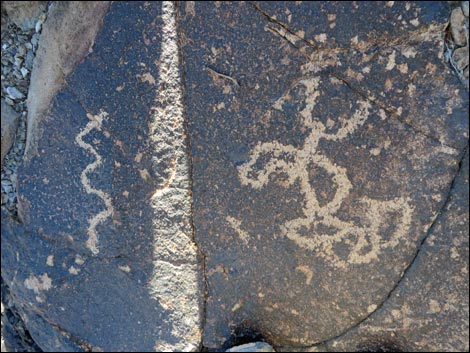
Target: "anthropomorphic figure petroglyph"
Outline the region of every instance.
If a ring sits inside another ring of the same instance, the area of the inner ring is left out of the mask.
[[[407,199],[399,198],[383,201],[365,197],[357,201],[360,208],[366,212],[361,225],[351,221],[345,221],[336,215],[354,187],[348,177],[346,168],[337,165],[319,150],[319,141],[323,139],[334,141],[340,141],[351,135],[367,121],[371,107],[369,102],[361,100],[356,102],[358,107],[349,120],[343,120],[335,133],[329,133],[324,123],[314,117],[316,100],[320,94],[318,88],[321,82],[320,77],[309,77],[296,82],[290,89],[302,85],[305,89],[305,108],[298,113],[303,124],[310,132],[301,148],[282,144],[276,141],[260,143],[252,150],[250,160],[238,168],[239,176],[242,184],[258,189],[265,187],[270,181],[270,175],[281,174],[286,177],[287,187],[292,186],[296,181],[300,183],[301,193],[305,201],[302,217],[290,220],[280,226],[281,233],[301,247],[310,250],[336,267],[344,268],[349,264],[365,264],[378,259],[381,251],[385,247],[395,247],[401,242],[407,242],[412,210]],[[334,197],[325,204],[321,205],[309,180],[309,169],[311,165],[325,170],[336,186]],[[383,230],[391,220],[391,214],[399,216],[393,230]],[[288,92],[272,105],[280,111]],[[348,249],[348,255],[339,255],[335,248],[338,244]],[[261,159],[265,162],[261,170],[254,168]],[[330,235],[324,232],[325,227],[333,230]],[[238,232],[243,232],[246,239],[246,231],[236,227]],[[234,224],[232,217],[228,217],[228,224]],[[385,232],[393,233],[385,239]]]

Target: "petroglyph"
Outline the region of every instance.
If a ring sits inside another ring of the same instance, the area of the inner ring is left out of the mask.
[[[296,266],[296,271],[298,271],[302,273],[306,276],[306,285],[310,285],[311,281],[313,277],[313,272],[309,267],[305,266],[298,266],[297,268]]]
[[[25,287],[30,290],[33,290],[35,294],[40,294],[41,291],[48,291],[52,286],[52,281],[49,277],[47,273],[45,273],[36,278],[35,276],[31,274],[24,282]]]
[[[240,228],[241,226],[241,221],[240,221],[235,218],[229,216],[229,217],[226,218],[230,225],[237,233],[245,244],[248,244],[249,234],[245,231]]]
[[[87,233],[89,237],[86,243],[87,248],[95,255],[99,254],[98,243],[98,236],[96,228],[99,224],[104,222],[109,217],[113,214],[113,208],[110,195],[103,191],[92,187],[88,178],[88,174],[92,172],[102,164],[102,157],[98,153],[93,146],[88,143],[83,141],[83,137],[89,133],[94,129],[101,130],[102,123],[108,116],[107,112],[101,111],[98,115],[87,114],[87,116],[90,120],[82,131],[76,136],[75,140],[78,145],[93,155],[95,159],[92,163],[88,164],[81,174],[81,181],[85,189],[88,194],[93,194],[99,197],[105,204],[106,209],[93,216],[89,221],[89,225]]]
[[[320,93],[318,89],[321,82],[320,77],[309,77],[295,82],[281,98],[273,104],[273,108],[281,111],[284,101],[294,87],[301,85],[305,88],[305,108],[298,113],[303,124],[310,132],[301,149],[275,141],[258,143],[252,151],[250,160],[237,168],[241,184],[260,190],[269,183],[271,175],[282,174],[286,179],[286,187],[291,186],[298,181],[304,201],[303,216],[286,222],[280,226],[281,233],[301,247],[312,251],[337,268],[343,268],[353,264],[366,264],[379,259],[382,248],[396,246],[401,242],[407,242],[413,209],[409,204],[409,200],[402,197],[384,201],[363,197],[357,201],[355,208],[360,211],[362,226],[352,221],[345,221],[336,215],[354,187],[348,177],[346,168],[337,165],[321,152],[318,147],[320,140],[340,141],[351,135],[366,122],[370,114],[371,104],[363,100],[356,101],[357,107],[350,119],[340,121],[336,133],[327,132],[327,126],[313,115],[316,101]],[[309,181],[309,169],[312,165],[327,171],[336,187],[334,197],[323,206],[318,199],[314,188]],[[232,225],[238,224],[237,232],[248,237],[248,233],[240,229],[239,222],[231,217],[227,217],[227,221]],[[255,167],[262,160],[264,167],[259,170]],[[346,249],[348,254],[340,253],[339,248]],[[393,233],[386,238],[386,232]],[[325,229],[334,229],[327,233]],[[385,230],[391,226],[395,229]]]

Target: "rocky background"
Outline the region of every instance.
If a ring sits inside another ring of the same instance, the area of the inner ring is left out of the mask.
[[[2,6],[1,175],[2,247],[2,351],[218,351],[249,342],[235,351],[291,351],[469,351],[468,298],[468,174],[469,2],[320,2],[31,2],[3,1]]]

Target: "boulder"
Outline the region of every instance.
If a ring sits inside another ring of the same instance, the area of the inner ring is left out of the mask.
[[[181,7],[182,49],[185,62],[188,126],[191,141],[195,238],[205,255],[208,293],[203,344],[209,349],[225,349],[237,330],[256,331],[278,349],[307,347],[331,340],[356,326],[380,308],[403,277],[432,230],[434,222],[444,206],[468,140],[468,93],[444,63],[442,50],[449,13],[446,3],[356,2],[258,2],[254,3],[196,2]],[[430,340],[427,346],[437,349],[468,335],[464,326],[457,330],[450,317],[442,317],[441,325],[458,338],[451,340],[449,335]],[[408,296],[413,306],[428,305],[429,301],[410,292]],[[462,291],[455,293],[457,306],[465,313]],[[414,336],[410,348],[427,337],[423,330]]]
[[[115,2],[109,6],[80,3],[60,5],[65,12],[77,7],[104,10],[102,25],[96,12],[83,14],[83,22],[65,21],[67,14],[54,21],[54,12],[46,21],[33,78],[63,79],[65,75],[54,70],[67,69],[66,85],[42,93],[50,102],[49,106],[41,99],[39,105],[48,111],[32,127],[36,152],[29,155],[18,172],[18,202],[20,223],[2,217],[2,278],[15,303],[14,312],[22,318],[34,343],[44,351],[196,351],[200,346],[203,299],[200,256],[192,238],[189,159],[184,126],[174,7],[171,2]],[[73,28],[74,23],[84,30],[74,41],[66,42],[71,37],[46,29],[56,22],[61,24],[58,28]],[[62,50],[83,52],[81,59],[64,59]],[[48,82],[39,80],[31,90],[46,90]],[[80,43],[79,38],[94,31],[98,34]],[[59,42],[46,46],[47,38],[56,38]],[[38,69],[45,64],[51,71]],[[96,26],[94,30],[81,26]],[[94,41],[93,52],[88,50]]]

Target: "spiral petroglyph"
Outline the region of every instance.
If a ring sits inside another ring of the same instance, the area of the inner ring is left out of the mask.
[[[274,174],[283,174],[287,178],[286,187],[291,186],[298,181],[304,201],[303,216],[286,222],[280,226],[281,234],[301,247],[314,252],[336,267],[343,268],[351,264],[365,264],[378,260],[381,250],[385,247],[395,247],[401,242],[406,242],[413,210],[408,199],[402,197],[385,201],[364,197],[358,200],[357,204],[364,212],[363,225],[358,225],[354,222],[341,219],[337,213],[354,187],[348,177],[346,168],[337,165],[319,150],[319,141],[323,139],[334,141],[340,141],[352,134],[368,120],[371,107],[369,102],[362,100],[356,101],[357,107],[350,119],[343,120],[335,133],[328,132],[325,124],[313,116],[315,104],[320,93],[318,89],[321,82],[320,77],[309,77],[296,82],[291,89],[301,84],[305,89],[305,108],[299,112],[299,118],[310,132],[301,148],[283,144],[276,141],[259,143],[254,147],[249,160],[238,168],[239,177],[242,184],[260,190],[270,182],[270,176]],[[322,169],[331,175],[336,188],[334,196],[328,203],[321,205],[309,180],[309,164]],[[399,220],[396,224],[391,236],[386,239],[383,233],[390,215],[398,215]],[[289,91],[272,105],[276,110],[281,110]],[[233,217],[228,217],[227,221],[238,233],[243,232],[246,239],[246,232],[239,227],[233,227],[234,221]],[[348,249],[347,255],[339,255],[335,248],[338,244]],[[263,168],[257,170],[256,166],[261,159],[265,162]],[[328,235],[324,230],[326,228],[335,230]],[[300,233],[312,234],[307,236]]]
[[[76,136],[75,140],[78,145],[93,155],[95,159],[92,163],[88,164],[81,174],[81,181],[87,193],[98,196],[104,203],[106,208],[89,219],[89,226],[87,231],[88,235],[88,239],[86,243],[87,248],[95,255],[99,253],[98,244],[98,236],[96,228],[99,224],[104,222],[107,218],[111,216],[113,212],[113,208],[110,195],[103,191],[95,188],[91,185],[88,174],[92,172],[102,164],[102,157],[93,146],[83,140],[84,137],[94,129],[101,130],[102,123],[108,116],[107,112],[101,111],[98,115],[87,114],[87,116],[90,120],[82,131]]]

